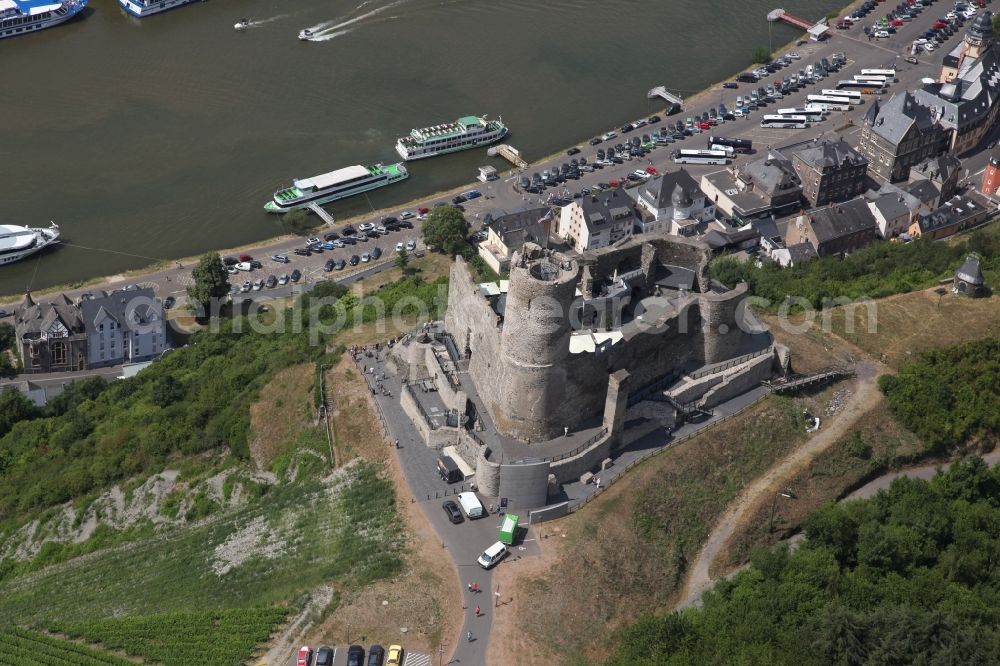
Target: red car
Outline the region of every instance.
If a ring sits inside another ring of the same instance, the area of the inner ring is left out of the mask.
[[[611,179],[608,183],[609,187],[614,188],[620,187],[619,186],[619,181],[615,179]]]
[[[248,254],[240,254],[239,257],[240,262],[249,262],[253,260],[252,256]]]
[[[430,208],[425,207],[422,207],[418,208],[418,214],[423,215],[424,215],[430,212]]]
[[[648,166],[645,171],[649,174],[655,177],[659,175],[657,169],[652,166]]]
[[[296,661],[296,666],[311,666],[312,662],[313,652],[312,648],[308,646],[303,646],[299,649]]]
[[[710,129],[711,126],[709,122],[703,122],[705,121],[698,123],[698,127],[702,130],[706,130]]]
[[[935,29],[940,29],[945,28],[947,24],[944,21],[938,20],[932,24],[932,28]]]

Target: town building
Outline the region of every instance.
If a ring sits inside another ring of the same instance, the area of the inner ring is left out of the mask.
[[[487,239],[479,244],[478,252],[490,268],[499,274],[509,270],[509,262],[513,252],[526,242],[531,242],[543,247],[547,247],[550,228],[553,217],[552,210],[547,207],[540,207],[493,217],[489,213],[483,221],[488,233]]]
[[[819,257],[848,254],[864,247],[877,240],[879,236],[878,226],[865,198],[859,197],[850,201],[810,211],[799,216],[794,223],[790,225],[786,234],[786,242],[789,247],[801,243],[809,243]]]
[[[991,152],[988,163],[984,171],[981,188],[981,192],[990,197],[995,196],[1000,188],[1000,158]]]
[[[912,238],[927,237],[933,239],[945,238],[958,232],[974,227],[987,219],[990,213],[989,209],[967,197],[955,196],[943,205],[932,211],[920,213],[916,221],[912,223],[908,231]]]
[[[969,254],[954,276],[953,287],[953,292],[975,298],[989,295],[989,290],[985,283],[980,264],[980,257],[975,254]]]
[[[792,267],[811,260],[817,256],[816,251],[811,243],[807,242],[802,242],[786,247],[782,247],[774,251],[770,257],[780,265],[785,268]]]
[[[908,232],[910,226],[916,219],[918,213],[922,206],[922,202],[907,192],[894,186],[887,185],[877,191],[871,191],[867,193],[865,198],[878,227],[880,237],[887,240],[897,237]]]
[[[791,156],[791,162],[802,183],[802,196],[814,207],[821,206],[831,202],[845,201],[861,194],[867,189],[867,173],[869,161],[852,147],[842,138],[833,141],[817,139],[781,149],[783,153]]]
[[[168,347],[166,327],[162,306],[151,288],[117,290],[74,302],[64,295],[51,302],[35,303],[29,292],[15,314],[15,327],[22,364],[26,373],[76,371],[154,359],[162,354]]]
[[[633,209],[633,201],[623,188],[615,188],[577,199],[562,208],[558,226],[558,236],[568,241],[579,252],[606,247],[632,235],[634,228],[640,220]]]
[[[715,205],[699,188],[697,183],[684,168],[674,172],[668,172],[641,185],[635,190],[637,207],[641,217],[637,227],[642,233],[664,232],[676,235],[691,236],[695,235],[699,228],[715,219],[716,209]]]
[[[894,182],[908,179],[911,168],[926,159],[940,154],[948,145],[949,135],[936,121],[930,109],[917,102],[913,92],[909,91],[894,95],[884,106],[873,101],[865,115],[858,149],[869,161],[869,171],[875,176],[887,182]]]
[[[949,150],[959,156],[975,148],[992,129],[1000,106],[996,103],[1000,97],[1000,59],[995,48],[991,11],[983,11],[977,16],[968,29],[963,41],[944,57],[938,80],[913,92],[918,103],[931,110],[937,122],[947,133]]]
[[[938,156],[926,159],[912,168],[910,176],[911,184],[924,180],[937,191],[937,196],[926,203],[932,207],[936,207],[949,200],[957,193],[962,170],[962,162],[949,152]]]
[[[775,215],[779,216],[793,212],[801,206],[802,183],[791,162],[779,154],[769,152],[767,157],[751,162],[741,168],[735,167],[704,175],[701,180],[701,189],[716,205],[720,211],[742,223],[755,218],[763,218]]]

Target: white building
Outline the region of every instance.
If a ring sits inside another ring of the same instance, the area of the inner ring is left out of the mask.
[[[632,235],[633,229],[639,221],[633,208],[633,201],[623,189],[615,188],[597,194],[582,197],[563,207],[560,216],[557,235],[569,242],[578,252],[605,247]]]
[[[694,235],[700,225],[706,224],[715,219],[716,206],[699,188],[696,182],[684,168],[651,180],[639,187],[636,197],[638,208],[646,213],[637,226],[643,233],[662,232],[685,236]]]

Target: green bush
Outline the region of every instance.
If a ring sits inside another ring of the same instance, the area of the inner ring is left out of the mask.
[[[771,58],[771,54],[769,49],[763,46],[759,46],[753,49],[752,59],[753,63],[758,64],[767,63]]]

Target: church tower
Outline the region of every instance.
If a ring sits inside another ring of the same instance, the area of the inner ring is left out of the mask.
[[[965,39],[965,58],[979,59],[985,51],[990,48],[994,39],[994,35],[992,25],[992,13],[989,11],[983,11],[976,18],[968,30]]]

